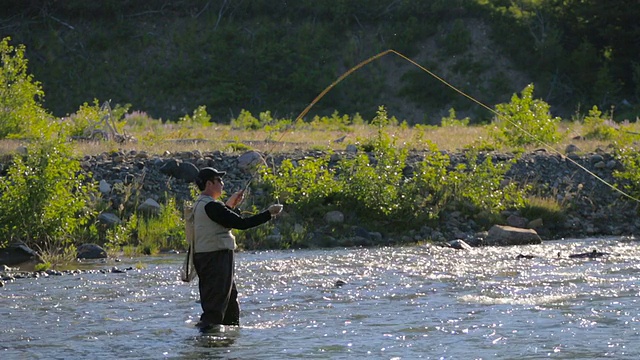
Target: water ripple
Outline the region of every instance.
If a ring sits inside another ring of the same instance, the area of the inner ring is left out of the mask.
[[[196,283],[185,284],[178,280],[182,256],[168,256],[144,259],[146,268],[121,274],[86,273],[59,277],[17,280],[0,289],[0,355],[1,359],[82,358],[110,359],[115,357],[142,359],[173,358],[340,358],[537,359],[545,357],[569,359],[605,358],[632,359],[639,352],[640,314],[636,311],[639,298],[640,248],[634,239],[599,239],[551,241],[541,245],[498,248],[476,248],[466,252],[431,246],[253,252],[239,253],[236,269],[242,309],[242,327],[211,335],[199,335],[194,327],[200,313]],[[569,259],[569,253],[590,252],[594,248],[612,255],[597,259]],[[518,254],[534,255],[532,259],[515,260]]]

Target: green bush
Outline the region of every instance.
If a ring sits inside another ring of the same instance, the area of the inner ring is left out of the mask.
[[[131,105],[128,104],[123,106],[118,104],[112,109],[109,102],[104,102],[101,106],[98,99],[94,99],[91,105],[86,102],[82,104],[76,112],[65,119],[65,123],[69,136],[82,138],[106,140],[105,136],[110,136],[114,133],[122,133],[127,122],[124,117]]]
[[[583,136],[587,139],[604,140],[610,140],[615,138],[618,134],[615,128],[609,125],[613,122],[607,118],[605,114],[600,111],[597,106],[593,106],[588,115],[584,119],[584,128],[585,132]]]
[[[271,195],[291,207],[294,211],[303,212],[312,217],[321,213],[331,198],[341,191],[341,185],[334,177],[334,172],[328,167],[329,156],[319,158],[304,159],[295,163],[290,159],[285,159],[274,173],[270,168],[264,167],[262,176],[265,184],[270,190]]]
[[[520,97],[516,94],[513,95],[510,103],[505,103],[496,105],[496,110],[499,115],[493,120],[496,127],[494,135],[497,140],[511,146],[521,146],[539,143],[548,144],[554,144],[561,140],[562,136],[558,129],[561,119],[556,117],[551,117],[549,104],[541,100],[533,98],[534,85],[530,84],[523,89]]]
[[[490,156],[486,156],[483,161],[478,161],[478,155],[470,151],[467,156],[467,163],[458,165],[455,170],[449,174],[448,185],[453,192],[452,199],[466,206],[471,205],[473,212],[484,211],[494,214],[509,208],[517,208],[524,205],[526,189],[519,188],[517,184],[512,182],[503,185],[504,176],[516,159],[506,162],[494,163]]]
[[[188,115],[188,114],[179,119],[179,121],[190,126],[196,125],[205,126],[210,126],[211,124],[210,119],[211,121],[211,117],[206,110],[206,106],[202,105],[195,109],[192,116]]]
[[[454,108],[450,108],[449,111],[449,116],[447,117],[442,117],[441,120],[441,126],[444,127],[461,127],[468,126],[470,121],[470,117],[466,117],[462,119],[458,119]]]
[[[439,151],[434,144],[427,142],[428,147],[423,160],[414,166],[412,176],[406,177],[407,159],[408,152],[406,147],[400,147],[388,132],[389,127],[381,125],[390,123],[382,107],[375,121],[379,126],[377,135],[360,146],[361,152],[353,156],[340,158],[335,166],[330,166],[330,154],[322,158],[306,159],[295,161],[286,158],[278,168],[264,168],[262,176],[267,192],[286,205],[297,218],[289,221],[303,227],[316,226],[328,210],[339,210],[345,213],[348,222],[354,222],[363,227],[381,231],[394,231],[390,224],[404,230],[421,226],[427,221],[437,220],[444,209],[458,208],[471,216],[480,213],[493,214],[496,219],[502,210],[522,207],[528,187],[504,182],[505,175],[514,161],[495,163],[489,155],[480,162],[475,151],[471,150],[466,161],[451,169],[449,156]]]
[[[640,153],[632,146],[627,146],[617,149],[615,154],[616,158],[622,165],[622,169],[613,171],[613,175],[616,180],[615,186],[624,191],[636,199],[640,198]]]
[[[43,135],[37,131],[47,130],[45,123],[52,120],[40,104],[44,94],[40,83],[34,80],[32,75],[27,73],[27,59],[24,58],[25,46],[21,45],[16,47],[9,45],[10,38],[6,37],[0,41],[0,59],[1,63],[0,74],[0,139],[10,137],[39,138]]]
[[[400,198],[403,175],[403,170],[406,164],[407,149],[398,147],[393,138],[387,133],[389,125],[397,125],[397,121],[394,117],[390,118],[382,105],[378,110],[376,117],[371,121],[372,125],[378,126],[377,136],[369,140],[361,147],[365,152],[357,155],[352,159],[342,159],[338,165],[338,180],[342,185],[342,190],[339,195],[340,201],[344,207],[348,209],[360,218],[372,220],[377,219],[386,219],[402,207]]]
[[[160,213],[156,216],[139,217],[139,223],[137,227],[137,238],[143,249],[153,249],[155,245],[159,250],[180,249],[187,249],[186,239],[184,231],[184,221],[181,215],[181,211],[177,208],[175,199],[169,197],[165,204],[161,205]],[[144,253],[149,254],[154,252],[143,251]]]
[[[31,144],[28,148],[26,155],[14,155],[13,164],[9,167],[7,176],[0,178],[0,242],[4,243],[8,240],[20,240],[35,248],[45,249],[54,248],[62,248],[73,243],[75,235],[80,232],[94,214],[87,206],[95,192],[94,187],[86,182],[81,170],[79,162],[73,159],[68,145],[60,139],[45,139],[40,142]]]
[[[232,119],[230,123],[233,128],[237,129],[241,129],[254,130],[261,129],[263,125],[261,124],[260,120],[252,115],[250,111],[242,109],[238,118]]]
[[[431,142],[427,142],[428,148],[422,161],[417,164],[413,178],[404,183],[404,192],[403,197],[406,201],[404,202],[401,210],[405,217],[409,219],[422,220],[420,219],[430,220],[437,219],[442,211],[451,199],[451,189],[449,189],[446,180],[449,172],[450,158],[438,150],[437,146]]]

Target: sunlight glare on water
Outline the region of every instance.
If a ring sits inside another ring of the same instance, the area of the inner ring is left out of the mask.
[[[258,358],[511,359],[559,358],[564,359],[635,359],[640,352],[639,309],[640,248],[634,239],[611,238],[555,241],[533,246],[475,248],[466,252],[428,245],[399,247],[254,252],[237,254],[237,280],[242,310],[240,328],[229,327],[222,333],[202,335],[193,327],[200,314],[197,283],[185,284],[178,279],[183,254],[130,260],[132,264],[142,261],[147,267],[122,273],[87,273],[44,278],[15,280],[0,289],[0,359],[82,358],[87,357],[98,359],[127,358],[149,359],[168,358]],[[599,259],[569,259],[568,254],[588,252],[595,248],[612,254]],[[518,254],[535,255],[534,259],[515,259]]]

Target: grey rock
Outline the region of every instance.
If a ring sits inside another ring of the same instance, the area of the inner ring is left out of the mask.
[[[199,170],[195,165],[189,162],[184,162],[178,159],[172,159],[163,164],[159,170],[163,174],[188,182],[193,182],[198,174]]]
[[[527,223],[527,219],[516,215],[511,214],[507,219],[507,224],[510,226],[514,227],[523,228],[525,227]]]
[[[570,144],[566,146],[565,151],[566,154],[570,154],[575,153],[580,151],[580,148],[577,146],[573,144]]]
[[[9,266],[16,265],[28,262],[36,261],[37,262],[42,262],[40,255],[35,251],[30,248],[22,242],[15,242],[4,248],[0,249],[0,263]]]
[[[160,213],[161,209],[160,203],[159,205],[157,201],[156,201],[150,198],[147,198],[142,204],[138,206],[138,211],[145,214],[150,215],[156,215]]]
[[[344,222],[344,215],[342,212],[338,211],[331,211],[327,213],[326,213],[324,217],[325,222],[328,224],[340,224]]]
[[[103,179],[102,179],[99,184],[99,191],[103,194],[105,195],[110,193],[112,189],[111,185],[106,181]]]
[[[539,218],[532,220],[527,224],[527,227],[532,229],[536,229],[540,228],[544,226],[543,219]]]
[[[461,239],[456,239],[449,242],[448,241],[448,246],[455,249],[462,250],[469,250],[473,248],[463,240]]]
[[[105,250],[101,247],[95,244],[81,244],[77,249],[77,259],[102,259],[107,258],[107,254]]]
[[[349,153],[353,154],[357,153],[358,150],[356,145],[352,144],[348,144],[346,148],[346,152]]]
[[[254,172],[258,166],[266,164],[264,159],[260,153],[256,151],[248,151],[243,154],[237,159],[238,163],[238,168],[246,172]]]
[[[116,215],[112,213],[106,212],[102,212],[102,213],[98,215],[98,221],[110,227],[117,225],[122,223],[122,220]]]
[[[485,240],[486,245],[491,246],[505,246],[518,245],[541,244],[542,240],[534,229],[525,229],[508,226],[495,225],[491,227]]]

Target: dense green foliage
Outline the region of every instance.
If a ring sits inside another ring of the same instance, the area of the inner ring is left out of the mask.
[[[595,106],[589,111],[588,115],[584,118],[585,132],[584,136],[588,139],[609,140],[614,139],[618,134],[614,127],[610,126],[611,120],[599,110],[597,106]]]
[[[412,168],[407,164],[408,144],[398,144],[392,130],[405,128],[409,125],[388,114],[385,106],[379,106],[374,117],[367,122],[358,114],[347,116],[335,111],[329,116],[315,116],[309,121],[295,121],[263,110],[256,118],[247,110],[242,110],[230,124],[243,129],[260,129],[271,137],[293,127],[350,131],[350,127],[368,122],[378,130],[375,137],[357,140],[358,152],[335,161],[333,156],[299,160],[284,160],[281,165],[263,168],[260,186],[266,187],[266,203],[282,201],[293,215],[276,225],[272,223],[243,233],[239,238],[246,248],[305,246],[306,236],[320,227],[323,215],[329,210],[342,210],[347,216],[347,227],[355,224],[374,230],[388,232],[413,230],[430,222],[438,222],[445,211],[456,211],[472,218],[484,217],[499,221],[501,210],[519,209],[526,214],[545,214],[546,218],[555,221],[560,218],[562,209],[556,202],[529,196],[528,186],[507,181],[505,175],[512,163],[508,162],[494,163],[493,159],[472,146],[467,151],[465,161],[455,164],[433,144],[427,142],[423,159]],[[184,247],[184,231],[178,204],[167,193],[159,214],[144,214],[136,210],[140,200],[136,182],[114,184],[113,190],[121,195],[120,218],[126,222],[107,229],[94,222],[96,213],[114,205],[102,200],[71,152],[69,140],[92,132],[98,122],[109,120],[115,130],[122,130],[123,126],[153,127],[159,122],[139,114],[127,114],[130,105],[117,105],[115,109],[94,99],[92,105],[86,102],[68,118],[56,118],[46,112],[38,101],[44,94],[38,83],[28,74],[22,46],[10,47],[6,38],[2,43],[1,98],[3,137],[19,137],[29,142],[24,152],[14,153],[7,171],[0,179],[0,246],[11,240],[21,240],[36,248],[68,258],[73,255],[76,243],[95,241],[115,251],[154,253],[160,249]],[[519,146],[540,142],[551,145],[561,139],[557,129],[559,119],[551,116],[549,103],[533,97],[533,85],[528,85],[519,96],[514,94],[510,102],[497,105],[495,124],[498,131],[493,146]],[[584,119],[585,137],[611,141],[620,146],[617,155],[624,168],[615,173],[621,187],[637,197],[640,169],[637,152],[630,146],[632,136],[624,131],[624,123],[615,128],[610,115],[603,115],[595,105]],[[180,119],[179,124],[189,128],[210,126],[211,117],[202,104]],[[448,127],[468,126],[468,118],[458,119],[452,107],[448,117],[442,118],[442,125]],[[464,45],[465,37],[460,33],[456,38]],[[340,233],[346,229],[326,229]],[[456,53],[459,49],[453,47],[447,51]],[[251,211],[265,207],[254,205]]]
[[[0,77],[0,138],[11,137],[20,137],[31,141],[24,151],[14,154],[6,175],[0,178],[0,247],[9,241],[20,240],[34,247],[49,251],[55,251],[74,244],[75,238],[90,236],[93,228],[85,226],[93,214],[90,198],[93,193],[93,185],[85,181],[85,177],[81,174],[79,162],[71,157],[71,146],[66,141],[69,127],[63,122],[55,121],[40,105],[38,99],[45,96],[40,86],[27,71],[27,62],[24,56],[24,46],[13,47],[8,44],[8,39],[3,39],[0,43],[0,56],[1,60]]]
[[[616,158],[622,164],[623,169],[614,171],[614,176],[617,180],[616,186],[636,199],[640,199],[640,155],[637,150],[629,146],[624,146],[616,150]]]
[[[71,157],[69,146],[58,139],[44,139],[28,147],[25,155],[16,154],[6,176],[0,178],[0,246],[7,241],[20,240],[35,248],[53,251],[71,245],[84,236],[90,236],[90,229],[84,227],[93,216],[91,197],[94,192],[93,186],[81,175],[79,162]]]
[[[560,140],[563,135],[558,132],[558,127],[561,119],[557,117],[552,117],[549,104],[542,100],[533,98],[534,85],[530,83],[522,92],[520,97],[516,94],[512,95],[511,102],[503,104],[496,105],[497,116],[494,122],[497,128],[496,135],[500,140],[511,146],[520,146],[539,143],[546,144],[554,144]]]
[[[600,1],[596,0],[540,0],[521,2],[481,0],[492,10],[495,20],[494,25],[499,42],[508,49],[521,68],[528,68],[536,74],[534,80],[539,89],[549,94],[548,101],[559,106],[566,101],[575,108],[580,104],[594,104],[601,108],[608,108],[613,105],[619,105],[620,118],[630,117],[635,118],[637,111],[639,80],[637,72],[639,47],[640,27],[636,21],[640,16],[640,9],[633,0]],[[625,105],[624,99],[637,103],[635,107]]]
[[[279,168],[264,167],[262,176],[264,185],[272,196],[286,205],[296,216],[288,221],[304,227],[316,228],[322,224],[322,215],[329,211],[338,209],[347,215],[350,223],[385,232],[401,229],[405,231],[418,228],[430,221],[438,221],[442,211],[448,207],[463,209],[471,215],[485,213],[498,215],[503,209],[524,207],[527,190],[513,183],[503,184],[505,174],[511,163],[494,164],[489,156],[481,160],[471,152],[466,162],[452,167],[448,156],[444,155],[432,144],[414,171],[413,176],[406,178],[407,149],[393,141],[388,124],[389,120],[385,109],[381,107],[372,122],[380,124],[377,137],[360,146],[365,150],[350,157],[342,158],[334,168],[329,165],[330,157],[300,160],[296,167],[291,160],[285,160]]]
[[[32,129],[44,130],[44,124],[50,119],[42,107],[40,101],[45,96],[40,84],[27,71],[28,60],[24,57],[25,49],[24,45],[13,46],[9,44],[9,38],[0,39],[0,64],[3,68],[0,72],[0,139],[8,137],[39,137],[44,134],[33,133]]]
[[[227,122],[245,108],[256,114],[269,109],[278,117],[294,117],[336,78],[360,62],[386,49],[396,49],[488,105],[503,102],[530,81],[560,116],[572,114],[580,104],[594,104],[604,110],[616,105],[615,117],[633,119],[637,115],[640,90],[640,44],[639,7],[636,0],[548,0],[514,1],[497,0],[361,1],[327,0],[276,1],[266,0],[238,1],[102,1],[98,3],[74,0],[64,1],[44,0],[32,1],[6,0],[0,10],[2,36],[9,35],[19,44],[25,44],[32,70],[48,94],[46,107],[59,117],[75,111],[77,105],[97,99],[111,99],[115,105],[129,103],[157,118],[176,120],[205,105],[215,122]],[[451,106],[472,117],[472,122],[489,121],[490,114],[415,67],[394,56],[386,56],[353,73],[316,104],[311,114],[360,113],[369,120],[382,103],[395,115],[412,123],[436,123]],[[521,75],[514,76],[509,60]],[[424,116],[408,111],[413,106]],[[482,35],[489,27],[491,39]]]

